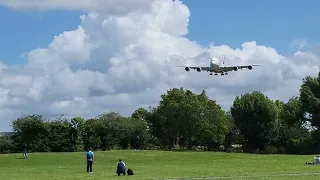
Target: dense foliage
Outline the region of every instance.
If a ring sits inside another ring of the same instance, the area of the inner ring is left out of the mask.
[[[237,151],[255,153],[282,153],[303,154],[319,152],[320,135],[319,131],[320,123],[320,72],[318,77],[306,77],[302,83],[299,97],[292,97],[286,102],[271,99],[258,91],[241,95],[236,97],[230,110],[226,112],[213,100],[208,97],[204,91],[198,95],[189,90],[176,88],[168,90],[166,94],[162,95],[158,106],[147,109],[139,108],[129,117],[124,117],[115,112],[105,113],[94,118],[86,119],[79,117],[69,119],[62,117],[53,120],[47,119],[40,115],[35,114],[20,117],[12,122],[14,136],[0,136],[0,153],[21,152],[25,142],[28,146],[29,152],[62,152],[83,151],[89,146],[97,150],[124,149],[132,148],[137,149],[191,149],[214,151]]]

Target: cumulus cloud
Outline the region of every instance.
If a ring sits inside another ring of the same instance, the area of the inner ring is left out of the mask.
[[[81,23],[74,31],[66,31],[53,38],[52,42],[46,47],[35,49],[24,55],[29,60],[22,67],[14,67],[0,63],[0,113],[1,123],[0,130],[8,130],[10,121],[23,114],[37,113],[49,116],[61,115],[91,117],[111,110],[120,112],[124,115],[130,115],[132,111],[141,106],[146,107],[157,104],[160,99],[160,95],[170,88],[183,86],[199,93],[204,88],[210,97],[217,100],[225,109],[229,108],[235,96],[255,90],[262,91],[272,98],[286,100],[293,95],[297,95],[302,78],[307,75],[316,75],[320,64],[317,60],[319,56],[312,51],[308,52],[299,51],[291,56],[286,57],[280,54],[274,48],[259,45],[255,42],[244,42],[241,48],[233,49],[226,45],[203,47],[195,42],[188,40],[185,36],[188,32],[188,27],[190,12],[187,6],[177,0],[173,2],[169,0],[147,0],[129,1],[99,0],[91,1],[81,0],[77,3],[55,0],[37,1],[1,0],[0,4],[15,8],[41,8],[45,9],[52,8],[77,9],[89,11],[81,17]],[[204,72],[185,72],[183,68],[177,68],[176,65],[208,65],[209,57],[226,57],[225,65],[263,64],[252,71],[244,70],[230,73],[226,76],[210,76]],[[147,7],[141,11],[138,7]]]

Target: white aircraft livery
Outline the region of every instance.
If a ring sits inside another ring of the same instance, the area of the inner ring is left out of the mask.
[[[252,70],[253,68],[253,66],[261,66],[259,65],[249,65],[231,66],[223,66],[219,60],[219,59],[214,57],[213,59],[212,57],[209,63],[209,66],[205,67],[197,66],[199,67],[191,66],[175,66],[178,67],[185,67],[186,72],[187,71],[190,71],[190,69],[197,70],[198,72],[205,71],[210,72],[210,75],[217,75],[219,74],[224,75],[228,75],[228,72],[231,71],[236,71],[244,69],[247,69]],[[223,60],[223,65],[224,63],[224,58]]]

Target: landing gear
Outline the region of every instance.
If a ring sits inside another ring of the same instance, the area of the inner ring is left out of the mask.
[[[228,75],[228,73],[220,73],[221,76]],[[214,74],[216,76],[219,74],[217,73]],[[209,75],[214,75],[212,74],[214,73],[210,73]]]

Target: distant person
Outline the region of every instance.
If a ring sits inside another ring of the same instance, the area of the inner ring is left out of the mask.
[[[140,137],[138,136],[136,136],[135,141],[135,150],[140,149]]]
[[[125,175],[125,170],[126,172],[125,165],[125,164],[120,158],[119,161],[117,164],[117,172],[116,172],[119,177],[120,175],[121,174]]]
[[[24,142],[23,145],[23,155],[24,159],[27,159],[28,157],[28,151],[26,142]]]
[[[313,162],[306,162],[306,164],[320,164],[320,156],[318,155],[317,154],[314,158],[315,161]]]
[[[91,147],[89,148],[88,149],[86,157],[87,155],[87,172],[93,173],[92,169],[94,157],[94,153],[92,152],[92,148]]]

